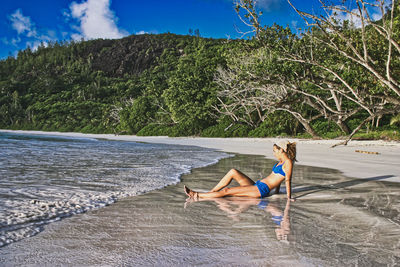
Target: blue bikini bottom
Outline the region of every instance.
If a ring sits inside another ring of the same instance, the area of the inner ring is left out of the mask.
[[[260,193],[261,197],[262,198],[266,197],[270,193],[270,189],[267,184],[264,183],[259,180],[258,179],[255,183],[255,184],[257,187]]]

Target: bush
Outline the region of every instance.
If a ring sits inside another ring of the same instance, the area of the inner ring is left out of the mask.
[[[312,135],[306,132],[302,132],[304,133],[300,133],[296,135],[297,138],[304,139],[311,139],[314,137],[310,136]]]
[[[385,130],[383,131],[371,131],[367,133],[366,132],[362,132],[356,133],[353,137],[354,140],[385,140],[390,141],[394,140],[399,141],[400,139],[400,131],[398,130]]]
[[[392,117],[390,120],[390,125],[393,126],[399,126],[400,128],[400,114],[396,114],[398,115]]]
[[[323,136],[327,135],[327,133],[332,133],[332,132],[336,133],[338,132],[340,133],[341,131],[337,124],[331,121],[323,120],[317,120],[313,122],[312,121],[311,125],[313,128],[318,134],[318,135]]]
[[[287,129],[284,125],[275,123],[272,120],[268,119],[263,122],[259,127],[249,132],[248,136],[251,137],[271,137],[287,135]]]
[[[150,124],[141,129],[137,134],[139,136],[167,136],[172,137],[185,136],[189,136],[194,134],[194,129],[190,128],[190,126],[188,125],[183,124],[179,124],[171,126],[165,125],[160,125]]]
[[[226,137],[226,132],[223,130],[230,124],[222,123],[220,124],[214,125],[203,130],[201,134],[202,137]]]
[[[138,132],[137,133],[138,136],[168,136],[169,128],[169,127],[165,125],[161,125],[149,124],[143,128]]]
[[[341,131],[337,131],[333,132],[328,132],[320,136],[326,139],[333,139],[343,136],[343,132]]]
[[[93,133],[93,130],[91,125],[86,125],[86,126],[80,129],[75,129],[75,131],[83,133]]]
[[[352,118],[347,121],[346,121],[348,126],[352,132],[356,127],[357,129],[358,125],[366,118]],[[366,125],[364,125],[363,127],[365,130],[366,126]]]
[[[173,126],[169,128],[169,131],[168,136],[172,137],[187,136],[199,135],[199,134],[201,130],[201,126],[196,124],[195,122],[186,122],[184,123],[180,123]]]
[[[152,101],[149,97],[141,96],[134,100],[132,104],[127,106],[120,112],[121,122],[120,128],[130,134],[134,134],[144,127],[149,123],[150,118],[154,117],[154,108],[152,105]]]
[[[235,124],[231,126],[229,126],[233,123],[226,120],[225,120],[216,125],[210,127],[204,130],[201,134],[202,137],[247,137],[249,132],[251,131],[251,130],[250,126],[242,124]]]

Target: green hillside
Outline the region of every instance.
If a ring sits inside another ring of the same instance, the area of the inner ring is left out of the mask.
[[[88,132],[103,133],[136,133],[145,126],[152,123],[168,125],[190,123],[197,128],[185,133],[190,134],[200,133],[200,129],[215,124],[214,112],[211,107],[216,89],[212,84],[215,68],[219,65],[224,65],[223,53],[233,42],[222,40],[207,39],[194,36],[182,36],[171,34],[159,35],[134,35],[118,40],[97,40],[63,43],[53,43],[46,47],[42,46],[33,52],[29,49],[19,52],[16,58],[10,57],[0,62],[0,128],[6,128]],[[193,108],[184,110],[185,105]]]
[[[148,35],[134,35],[118,40],[94,40],[77,42],[51,43],[34,51],[28,48],[17,55],[0,61],[0,128],[33,130],[150,135],[188,136],[243,137],[290,136],[335,138],[357,132],[356,138],[369,139],[400,139],[399,120],[400,100],[397,87],[400,75],[399,51],[395,45],[389,51],[387,44],[373,27],[368,26],[362,31],[345,24],[336,32],[328,32],[316,28],[301,35],[296,35],[289,29],[276,25],[261,28],[258,35],[248,40],[207,39],[197,36],[168,34]],[[363,41],[369,53],[365,66],[356,61],[351,61],[348,56],[357,57],[358,49],[363,50]],[[394,45],[399,39],[399,19],[396,15],[393,30]],[[343,36],[351,41],[346,42],[340,41]],[[390,61],[380,60],[385,58],[391,57]]]

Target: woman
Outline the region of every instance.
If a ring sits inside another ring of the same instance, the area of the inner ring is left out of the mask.
[[[235,169],[231,169],[210,192],[204,193],[196,192],[184,186],[185,193],[192,199],[197,200],[199,199],[216,198],[228,196],[232,196],[262,198],[267,196],[272,189],[276,189],[275,192],[279,193],[280,186],[281,182],[285,180],[287,196],[288,200],[295,201],[291,194],[291,181],[294,161],[296,161],[296,143],[291,143],[288,141],[281,141],[273,145],[273,155],[280,161],[273,166],[271,174],[267,177],[261,180],[255,182],[243,173]],[[227,188],[233,178],[235,180],[241,185],[237,187]]]

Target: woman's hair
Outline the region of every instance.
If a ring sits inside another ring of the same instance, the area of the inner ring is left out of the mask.
[[[293,162],[297,161],[296,156],[296,142],[292,142],[294,143],[288,143],[287,148],[286,155],[287,153],[288,158],[292,160]]]
[[[282,141],[277,144],[275,144],[273,145],[280,149],[281,149],[287,154],[288,158],[294,162],[297,161],[296,156],[296,142],[293,142],[291,143],[287,141]],[[278,144],[282,144],[281,146]]]

